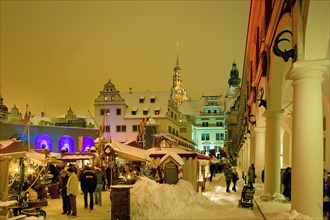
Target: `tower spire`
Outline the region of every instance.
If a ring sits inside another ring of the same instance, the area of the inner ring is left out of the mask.
[[[174,71],[177,72],[181,71],[181,69],[179,65],[179,44],[177,41],[177,58],[176,67],[175,65]]]
[[[179,66],[179,42],[177,42],[177,64],[175,65]]]
[[[174,69],[173,79],[173,83],[171,91],[171,98],[178,107],[183,101],[188,100],[188,98],[185,90],[182,85],[182,78],[181,69],[179,65],[179,44],[177,41],[177,58],[176,65]]]

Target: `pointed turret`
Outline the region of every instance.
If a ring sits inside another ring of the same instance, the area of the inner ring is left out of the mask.
[[[230,72],[230,79],[228,81],[229,86],[233,86],[235,87],[239,86],[241,81],[239,77],[239,72],[236,65],[235,60],[232,65],[232,68]]]

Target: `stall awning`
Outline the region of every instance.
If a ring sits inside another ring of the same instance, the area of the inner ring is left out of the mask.
[[[149,154],[150,153],[145,150],[141,149],[124,144],[121,143],[113,140],[111,146],[116,153],[117,153],[118,157],[129,160],[134,161],[144,161],[142,162],[150,161]]]

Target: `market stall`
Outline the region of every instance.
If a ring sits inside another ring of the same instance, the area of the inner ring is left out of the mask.
[[[7,213],[0,213],[7,216],[10,209],[12,215],[17,216],[23,214],[29,216],[37,216],[41,215],[45,217],[46,213],[40,208],[47,205],[47,184],[51,183],[53,176],[48,171],[47,167],[49,158],[44,154],[33,151],[22,151],[24,152],[19,152],[0,154],[1,180],[0,189],[2,202],[11,201],[15,201],[15,206],[11,204],[11,208],[7,209]]]

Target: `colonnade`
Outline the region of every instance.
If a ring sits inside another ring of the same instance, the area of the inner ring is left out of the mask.
[[[291,209],[315,219],[323,219],[323,213],[323,155],[323,116],[322,93],[322,86],[323,76],[329,66],[329,61],[300,61],[294,63],[287,75],[287,80],[292,80],[293,94],[293,110],[291,139],[292,145],[291,160],[286,161],[291,161],[292,175]],[[284,111],[281,109],[268,109],[262,114],[266,122],[266,127],[252,127],[254,135],[253,145],[244,144],[240,154],[241,170],[247,171],[249,164],[254,163],[256,168],[257,176],[260,176],[262,169],[265,169],[264,193],[268,193],[273,196],[276,193],[281,193],[281,148],[282,144],[281,129],[282,118]],[[251,161],[245,156],[249,155],[250,148],[253,148],[254,156],[254,160]],[[270,99],[273,97],[266,97]]]

